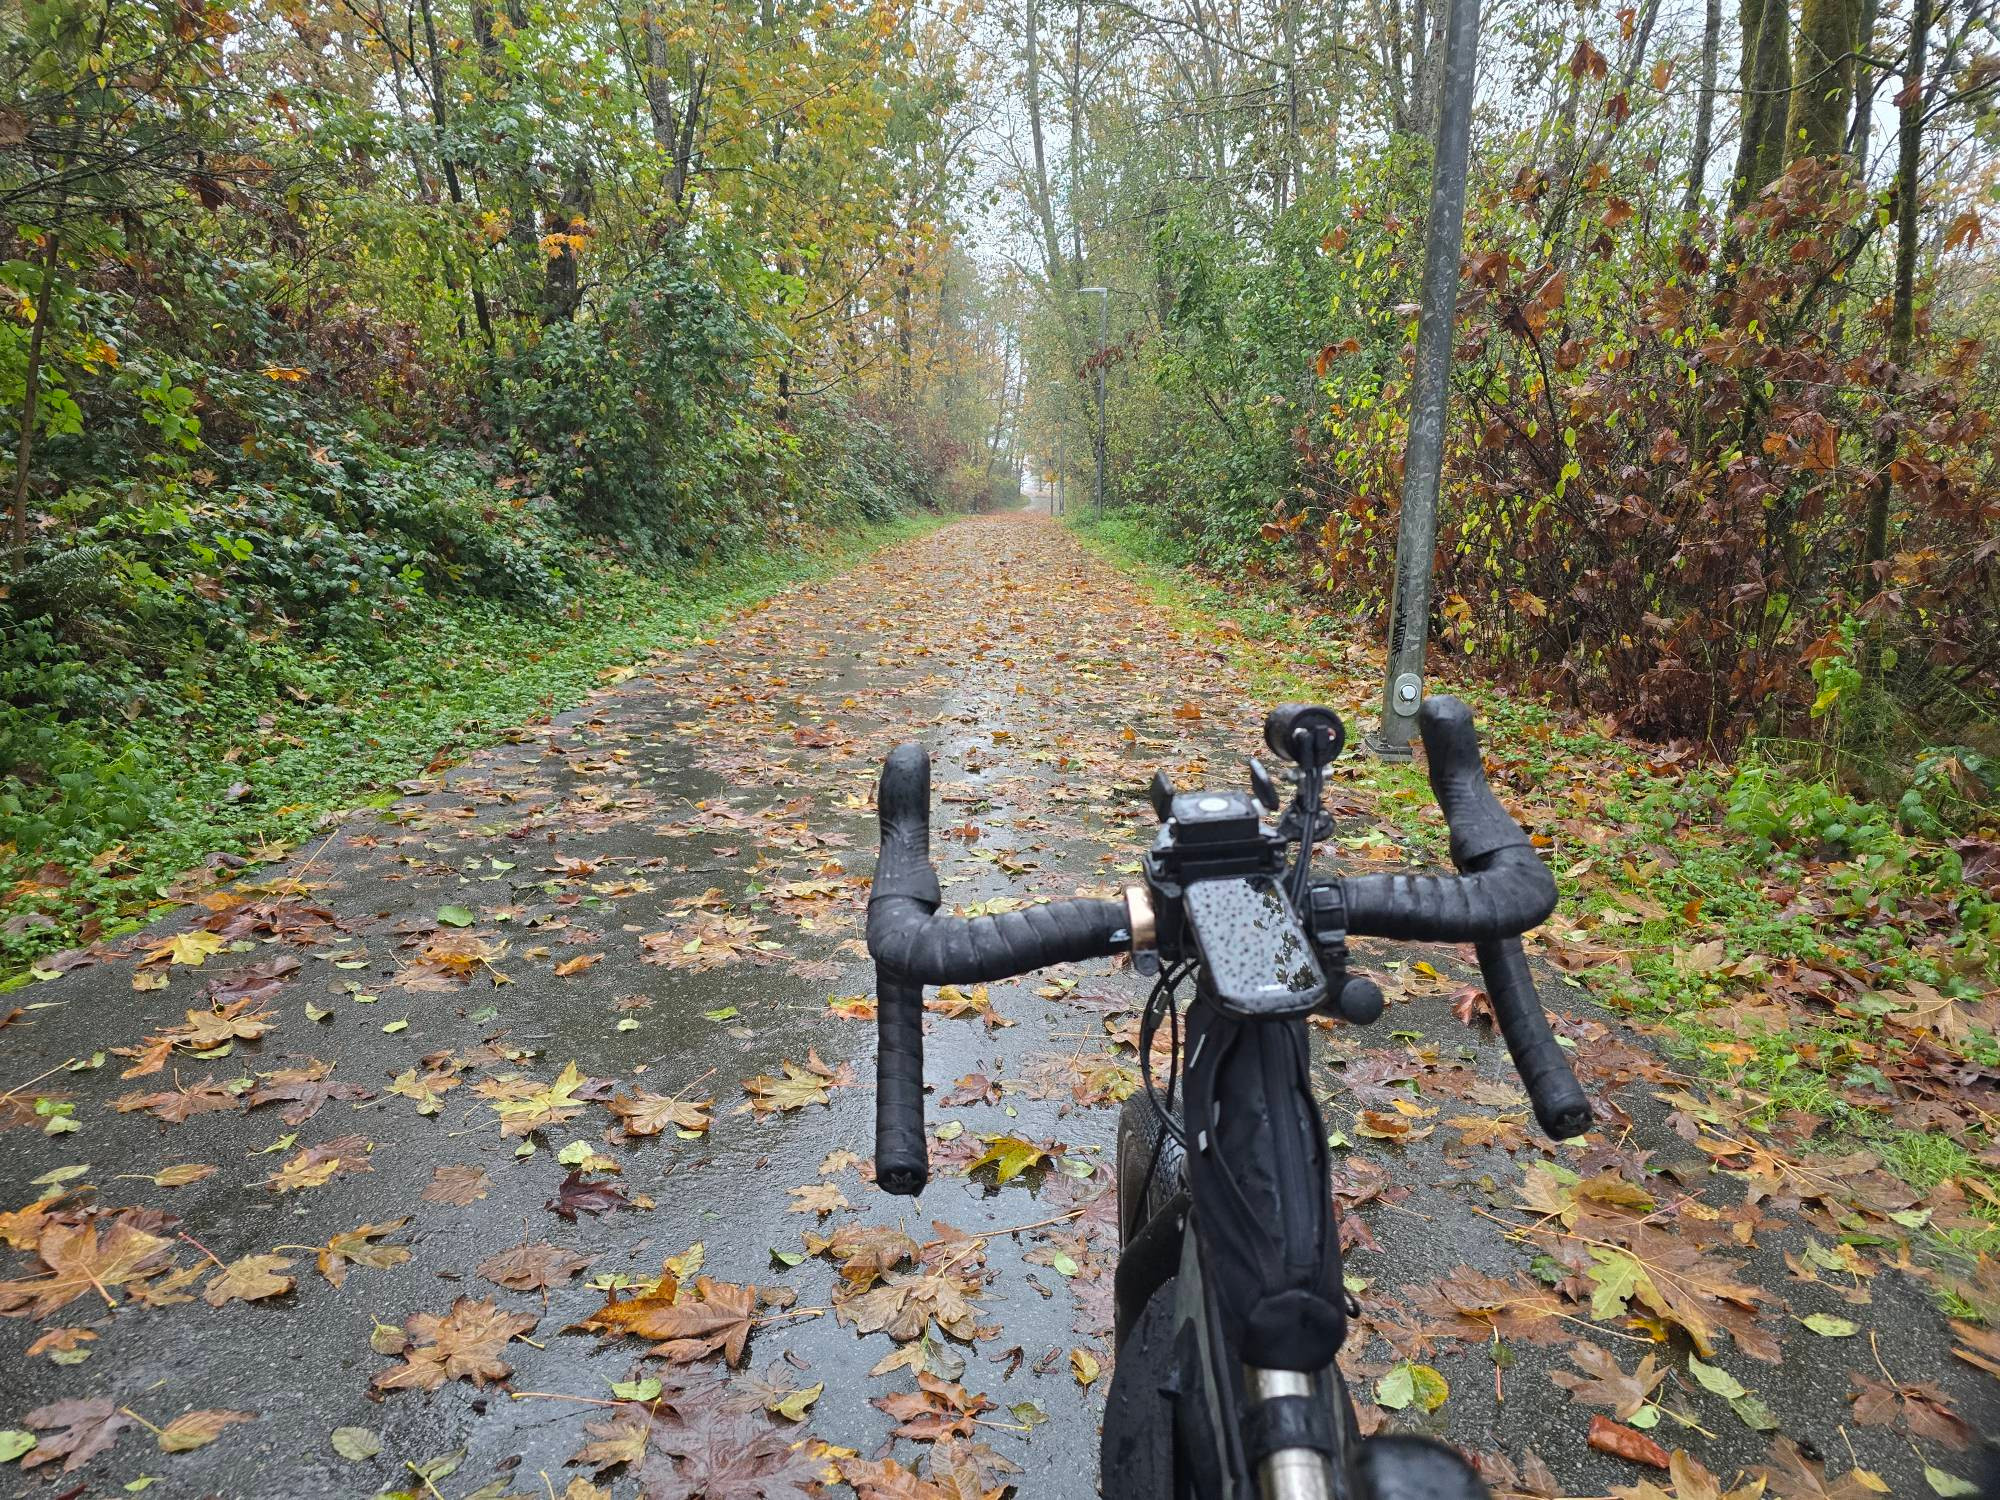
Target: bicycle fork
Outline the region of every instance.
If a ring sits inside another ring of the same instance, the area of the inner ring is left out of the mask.
[[[1273,1448],[1258,1463],[1257,1480],[1262,1500],[1335,1500],[1328,1456],[1309,1446]],[[1302,1372],[1244,1366],[1244,1380],[1252,1409],[1250,1415],[1253,1426],[1262,1412],[1289,1398],[1312,1399],[1315,1390],[1312,1377]]]

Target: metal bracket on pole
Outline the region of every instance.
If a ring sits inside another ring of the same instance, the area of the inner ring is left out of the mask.
[[[1479,24],[1479,0],[1451,0],[1446,43],[1446,72],[1425,235],[1418,340],[1405,454],[1395,578],[1381,723],[1364,738],[1368,749],[1384,760],[1409,761],[1410,743],[1422,699],[1451,355],[1461,255]]]

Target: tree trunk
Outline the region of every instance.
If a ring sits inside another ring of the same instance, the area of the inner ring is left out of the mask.
[[[544,323],[573,321],[582,299],[577,251],[566,239],[556,254],[545,256],[542,318]],[[592,185],[588,167],[580,163],[574,167],[557,209],[551,216],[547,228],[549,233],[567,236],[577,233],[579,222],[587,224],[591,213]]]
[[[1876,454],[1878,472],[1866,513],[1862,548],[1855,581],[1857,598],[1870,602],[1882,588],[1877,566],[1888,557],[1888,533],[1894,486],[1892,469],[1898,437],[1894,408],[1897,390],[1903,381],[1914,338],[1914,287],[1919,228],[1918,218],[1924,101],[1922,84],[1932,15],[1931,0],[1913,0],[1910,40],[1899,107],[1899,158],[1895,189],[1897,239],[1889,350],[1890,363],[1888,399],[1891,417]],[[1871,628],[1865,673],[1872,679],[1879,668],[1879,645]]]
[[[1693,214],[1700,205],[1711,149],[1721,23],[1721,0],[1705,0],[1702,65],[1693,150],[1683,208],[1684,214]]]
[[[895,296],[898,354],[898,404],[907,408],[911,401],[913,385],[913,317],[911,284],[913,269],[910,259],[906,258],[899,270]]]
[[[1067,80],[1069,139],[1068,213],[1071,247],[1071,263],[1080,278],[1084,259],[1077,202],[1083,175],[1081,166],[1085,133],[1082,114],[1082,56],[1084,4],[1079,0],[1075,6],[1069,72]]]
[[[1855,49],[1861,22],[1861,0],[1802,0],[1785,137],[1785,161],[1838,155],[1844,147],[1855,88]]]
[[[1037,29],[1037,0],[1026,0],[1025,13],[1026,83],[1034,172],[1031,190],[1042,233],[1045,272],[1052,287],[1061,277],[1063,259],[1052,206],[1046,162],[1040,88],[1040,66]]]
[[[1854,160],[1856,172],[1865,178],[1868,165],[1874,107],[1881,71],[1873,66],[1857,69],[1858,84],[1855,93],[1853,114],[1847,133],[1846,152]],[[1879,13],[1879,0],[1864,0],[1856,36],[1856,46],[1859,51],[1872,53],[1874,34]]]
[[[46,328],[49,318],[59,231],[49,228],[42,256],[41,282],[37,290],[34,323],[30,334],[11,509],[14,570],[17,575],[27,566],[27,504],[39,390],[39,379]]]
[[[420,0],[420,12],[424,28],[431,73],[430,88],[434,122],[440,135],[448,132],[447,81],[444,71],[430,0]],[[496,345],[490,312],[475,257],[469,270],[476,320],[489,354],[494,352]],[[455,207],[464,207],[465,199],[453,152],[441,149],[440,158],[449,197]]]
[[[1782,171],[1784,157],[1784,130],[1790,86],[1789,12],[1787,0],[1741,0],[1740,13],[1743,35],[1741,134],[1732,201],[1732,213],[1740,210]]]

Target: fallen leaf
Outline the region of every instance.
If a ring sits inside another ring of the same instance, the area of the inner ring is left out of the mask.
[[[1589,1378],[1583,1378],[1562,1370],[1551,1371],[1550,1380],[1569,1390],[1574,1401],[1605,1407],[1620,1421],[1628,1420],[1645,1405],[1667,1373],[1651,1353],[1645,1355],[1634,1373],[1627,1375],[1611,1352],[1594,1343],[1579,1341],[1571,1346],[1570,1358]]]
[[[444,1317],[420,1312],[405,1320],[403,1327],[412,1343],[404,1352],[404,1362],[376,1375],[372,1383],[376,1388],[437,1390],[449,1379],[467,1380],[478,1386],[505,1378],[512,1370],[501,1356],[508,1341],[532,1331],[538,1320],[533,1316],[507,1313],[490,1302],[460,1296]]]
[[[1613,1421],[1600,1414],[1593,1414],[1587,1437],[1588,1447],[1636,1463],[1665,1470],[1670,1467],[1669,1455],[1660,1445],[1642,1433]]]
[[[233,1300],[250,1302],[284,1294],[294,1289],[294,1278],[280,1274],[294,1263],[287,1257],[266,1253],[241,1257],[216,1272],[203,1287],[202,1300],[212,1307],[219,1308]]]
[[[175,1418],[157,1433],[157,1445],[162,1451],[173,1453],[193,1451],[215,1440],[225,1428],[231,1425],[256,1420],[258,1413],[252,1412],[211,1409],[186,1412]]]
[[[364,1224],[353,1230],[334,1235],[317,1255],[317,1267],[326,1280],[336,1287],[343,1285],[349,1264],[359,1265],[372,1269],[386,1269],[410,1260],[412,1251],[404,1246],[372,1243],[406,1226],[410,1221],[405,1217],[378,1224]]]
[[[493,1283],[515,1291],[544,1291],[561,1284],[588,1267],[591,1259],[547,1242],[521,1243],[486,1258],[477,1266],[477,1274]]]
[[[697,1276],[692,1289],[682,1288],[677,1299],[656,1296],[610,1301],[578,1325],[595,1331],[614,1332],[661,1341],[651,1352],[676,1363],[689,1363],[720,1351],[728,1365],[741,1364],[754,1320],[756,1295],[754,1288],[723,1283]]]
[[[490,1188],[490,1178],[482,1167],[458,1164],[435,1167],[432,1179],[421,1195],[423,1201],[465,1207],[486,1196]]]
[[[984,1167],[993,1167],[996,1182],[1003,1185],[1031,1169],[1045,1164],[1053,1159],[1052,1151],[1046,1147],[1013,1135],[983,1135],[979,1138],[987,1143],[987,1149],[967,1164],[964,1170],[968,1176]]]
[[[63,1473],[68,1473],[111,1446],[119,1431],[134,1424],[132,1419],[115,1408],[111,1399],[99,1397],[58,1401],[29,1412],[23,1421],[38,1434],[36,1444],[21,1457],[20,1468],[26,1471],[61,1460]]]
[[[677,1097],[650,1093],[642,1089],[629,1096],[620,1093],[611,1099],[607,1108],[618,1118],[625,1133],[631,1136],[655,1136],[670,1127],[678,1131],[694,1134],[706,1133],[711,1125],[712,1099],[684,1100]]]
[[[47,1270],[44,1276],[0,1283],[0,1315],[45,1318],[79,1296],[94,1292],[109,1306],[116,1306],[109,1289],[140,1281],[167,1269],[173,1242],[144,1231],[120,1218],[101,1235],[96,1218],[79,1225],[51,1222],[42,1232],[35,1249]]]
[[[567,1221],[574,1223],[578,1213],[598,1214],[635,1206],[617,1187],[607,1182],[586,1179],[581,1169],[572,1169],[560,1185],[556,1198],[547,1201],[546,1207]]]
[[[382,1450],[382,1442],[379,1436],[369,1429],[357,1426],[344,1426],[334,1429],[330,1435],[331,1446],[338,1455],[350,1461],[361,1462],[377,1456]]]

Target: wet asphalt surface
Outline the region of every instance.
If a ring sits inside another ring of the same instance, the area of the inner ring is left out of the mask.
[[[559,1495],[593,1469],[572,1463],[619,1381],[718,1373],[642,1357],[650,1341],[577,1332],[614,1277],[643,1282],[699,1242],[705,1276],[762,1290],[761,1315],[731,1380],[746,1391],[825,1384],[803,1423],[773,1428],[812,1456],[833,1495],[844,1450],[920,1466],[926,1444],[896,1439],[873,1399],[914,1387],[910,1368],[868,1373],[899,1345],[836,1317],[836,1269],[801,1237],[855,1224],[902,1227],[919,1245],[974,1235],[975,1340],[927,1337],[928,1368],[992,1400],[971,1433],[1024,1496],[1094,1495],[1096,1434],[1111,1364],[1109,1158],[1142,982],[1108,962],[989,988],[990,1016],[930,1017],[934,1183],[916,1205],[866,1181],[872,1134],[872,1026],[843,1014],[873,990],[859,938],[874,842],[873,775],[891,744],[918,737],[935,753],[934,851],[950,904],[1108,893],[1130,877],[1153,824],[1143,787],[1156,766],[1184,785],[1237,784],[1264,712],[1220,644],[1180,633],[1045,519],[969,520],[728,620],[556,720],[418,783],[386,817],[358,817],[281,869],[264,869],[9,1002],[31,1007],[0,1031],[0,1089],[69,1102],[79,1129],[49,1136],[16,1108],[0,1131],[0,1211],[58,1194],[49,1212],[130,1220],[170,1240],[178,1267],[285,1254],[293,1288],[258,1300],[145,1306],[121,1290],[89,1291],[46,1316],[0,1319],[0,1429],[53,1402],[105,1398],[134,1417],[85,1463],[0,1468],[0,1495],[111,1495],[149,1476],[154,1496]],[[1503,1050],[1453,1017],[1451,1003],[1476,976],[1467,952],[1418,955],[1368,948],[1393,1004],[1373,1033],[1326,1033],[1323,1078],[1352,1221],[1349,1267],[1372,1314],[1343,1361],[1362,1392],[1404,1358],[1435,1367],[1451,1388],[1438,1410],[1362,1413],[1508,1459],[1493,1476],[1523,1492],[1599,1495],[1651,1472],[1585,1445],[1591,1411],[1550,1382],[1579,1340],[1609,1348],[1626,1369],[1650,1350],[1669,1371],[1657,1441],[1689,1450],[1723,1479],[1770,1460],[1771,1442],[1687,1374],[1685,1337],[1591,1314],[1589,1284],[1573,1279],[1550,1315],[1495,1329],[1432,1295],[1461,1266],[1535,1290],[1528,1268],[1551,1244],[1519,1202],[1523,1168],[1546,1157],[1531,1132],[1466,1147],[1450,1117],[1520,1118]],[[1715,1356],[1834,1477],[1859,1464],[1901,1495],[1927,1494],[1922,1463],[1970,1475],[1970,1456],[1853,1420],[1850,1371],[1929,1383],[1977,1428],[1985,1377],[1958,1359],[1926,1279],[1894,1269],[1806,1282],[1784,1264],[1835,1210],[1810,1201],[1741,1228],[1742,1181],[1676,1132],[1660,1097],[1680,1082],[1569,979],[1543,972],[1594,1092],[1619,1106],[1607,1130],[1545,1158],[1648,1185],[1666,1232],[1724,1249],[1737,1277],[1763,1292],[1764,1361],[1722,1335]],[[462,1296],[535,1320],[504,1352],[506,1380],[383,1392],[370,1381],[397,1364],[370,1336]],[[296,959],[268,984],[269,1030],[204,1057],[183,1045],[155,1073],[121,1079],[127,1049],[207,1008],[212,984]],[[245,1107],[248,1089],[177,1122],[114,1104],[126,1095],[255,1078],[312,1059],[358,1090],[287,1124],[288,1100]],[[713,1101],[705,1134],[625,1137],[608,1103],[631,1088]],[[476,1275],[480,1261],[522,1242],[553,1242],[590,1263],[546,1292],[508,1290]],[[331,1284],[312,1264],[330,1235],[409,1217],[385,1239],[411,1255]],[[572,1061],[585,1080],[569,1117],[506,1136],[492,1099],[548,1085]],[[146,1429],[198,1408],[256,1413],[191,1453],[162,1453]],[[965,1170],[985,1134],[1063,1149],[1011,1183]],[[825,1083],[824,1102],[761,1114],[743,1083],[792,1064]],[[559,1217],[565,1148],[632,1205]],[[280,1193],[265,1184],[301,1151],[356,1136],[332,1178]],[[582,1494],[726,1494],[610,1466]],[[228,940],[200,964],[135,961],[203,922]],[[485,1194],[463,1205],[426,1198],[439,1168],[482,1169]],[[410,1071],[457,1078],[430,1114],[391,1083]],[[1397,847],[1347,796],[1343,828],[1378,861]],[[378,1457],[342,1458],[329,1436],[344,1426],[378,1435]],[[1826,1339],[1796,1321],[1818,1311],[1852,1318],[1857,1335]],[[1369,1137],[1367,1109],[1412,1121],[1407,1138]],[[185,1187],[149,1180],[179,1163],[217,1169]],[[9,1249],[0,1277],[36,1278],[39,1261]],[[95,1337],[30,1353],[52,1327]],[[1361,689],[1343,680],[1327,696],[1345,711]],[[456,1459],[426,1485],[409,1466]]]

